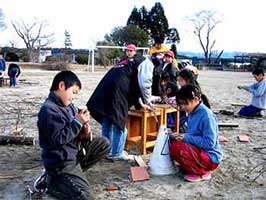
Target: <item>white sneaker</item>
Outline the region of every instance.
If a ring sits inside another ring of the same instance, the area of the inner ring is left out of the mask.
[[[112,159],[117,161],[121,160],[126,161],[134,161],[134,155],[131,155],[126,152],[127,151],[122,151],[122,153],[120,155],[112,157]]]

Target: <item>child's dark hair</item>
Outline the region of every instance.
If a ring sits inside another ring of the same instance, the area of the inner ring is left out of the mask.
[[[253,75],[257,75],[262,74],[264,77],[264,70],[261,68],[255,68],[252,72]]]
[[[50,91],[54,91],[58,90],[60,81],[63,81],[65,85],[65,89],[67,90],[69,88],[74,85],[77,85],[81,90],[81,83],[79,79],[76,74],[71,71],[65,70],[67,71],[62,71],[57,74],[56,75],[53,80],[52,85],[50,89]]]
[[[197,98],[201,99],[201,93],[200,89],[197,85],[193,84],[189,84],[184,86],[179,90],[177,91],[176,95],[176,99],[177,105],[184,105],[188,104],[188,102],[192,100],[196,97],[199,97]]]
[[[183,69],[179,72],[179,76],[183,78],[187,83],[197,85],[199,88],[199,85],[195,78],[195,76],[191,70],[187,69]]]
[[[211,108],[211,106],[209,100],[207,96],[201,92],[201,89],[199,84],[195,78],[195,76],[193,72],[191,70],[187,69],[183,69],[179,72],[179,76],[183,78],[188,84],[195,85],[199,88],[201,95],[201,99],[204,104],[209,108]]]

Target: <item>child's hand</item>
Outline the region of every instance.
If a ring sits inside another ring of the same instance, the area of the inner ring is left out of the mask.
[[[89,123],[88,122],[84,124],[82,128],[82,130],[79,136],[79,140],[81,140],[81,141],[90,139],[91,142],[92,138],[92,135]]]
[[[243,86],[237,86],[238,89],[243,89]]]
[[[88,110],[84,109],[82,110],[75,116],[77,120],[79,120],[83,125],[88,122],[90,118],[90,114]]]

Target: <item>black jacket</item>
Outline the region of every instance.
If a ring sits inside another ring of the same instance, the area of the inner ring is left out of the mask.
[[[19,76],[21,72],[20,73],[20,68],[17,64],[13,63],[11,63],[10,65],[9,63],[8,72],[8,76],[11,77],[18,77]]]
[[[87,103],[88,110],[89,110],[92,117],[100,123],[102,123],[103,116],[104,117],[108,118],[121,129],[125,129],[126,120],[128,113],[128,109],[133,105],[137,104],[139,98],[141,94],[138,82],[138,65],[145,59],[141,56],[133,59],[127,59],[120,62],[116,65],[111,68],[102,79],[94,91]]]
[[[169,81],[170,85],[175,87],[178,88],[177,83],[178,72],[177,68],[170,63],[168,64],[164,67],[164,63],[160,64],[162,65],[155,66],[153,73],[152,93],[152,94],[156,96],[160,96],[163,95],[163,90],[160,84],[161,80],[161,78],[162,74],[166,74],[168,75],[170,79]]]
[[[52,91],[42,106],[38,115],[38,119],[37,124],[39,132],[39,143],[42,150],[41,155],[44,166],[47,171],[64,171],[67,169],[69,170],[76,165],[76,157],[78,152],[78,148],[76,140],[81,130],[81,126],[74,120],[77,110],[72,103],[65,108],[59,99]]]

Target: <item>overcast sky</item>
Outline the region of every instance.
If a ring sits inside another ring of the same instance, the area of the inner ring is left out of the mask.
[[[49,24],[49,31],[55,34],[55,42],[50,46],[57,47],[64,47],[64,31],[68,30],[71,35],[73,48],[82,48],[89,49],[97,40],[102,40],[105,34],[109,34],[115,26],[125,26],[128,18],[135,5],[138,9],[144,5],[149,11],[155,2],[161,2],[170,27],[176,27],[181,37],[181,42],[177,47],[179,51],[187,51],[202,52],[201,48],[191,28],[185,18],[204,9],[216,11],[223,16],[223,22],[216,27],[215,32],[215,36],[217,43],[214,50],[253,52],[266,52],[266,28],[265,24],[266,14],[263,0],[166,0],[90,0],[77,0],[73,1],[49,0],[0,0],[0,6],[5,15],[5,21],[8,27],[5,31],[0,32],[0,46],[10,45],[8,41],[18,41],[17,46],[22,47],[23,43],[19,42],[20,40],[16,35],[10,23],[11,20],[19,20],[30,21],[36,18],[40,20],[47,20]]]

